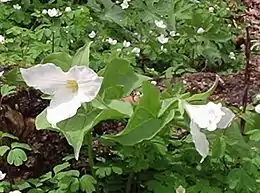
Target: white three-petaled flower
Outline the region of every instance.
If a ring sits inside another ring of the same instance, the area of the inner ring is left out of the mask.
[[[163,20],[155,20],[155,25],[160,28],[164,28],[162,29],[166,28],[166,23],[165,25]]]
[[[190,130],[195,147],[198,152],[202,157],[201,162],[200,160],[201,164],[207,156],[209,152],[209,143],[207,139],[205,134],[201,131],[201,129],[205,129],[209,131],[213,131],[217,129],[217,128],[221,128],[223,129],[229,126],[231,122],[235,116],[234,113],[227,108],[226,107],[222,107],[220,103],[219,104],[215,104],[212,102],[207,103],[209,104],[203,105],[193,105],[186,103],[184,107],[190,118]]]
[[[4,179],[6,175],[6,173],[3,173],[0,169],[0,181]]]
[[[41,90],[44,93],[53,96],[49,106],[47,108],[47,119],[50,124],[55,127],[57,123],[66,119],[74,116],[77,112],[77,110],[81,105],[83,103],[92,101],[97,95],[101,87],[102,82],[103,78],[98,76],[93,70],[85,66],[74,66],[67,71],[69,72],[63,72],[61,68],[51,63],[45,64],[39,64],[30,68],[26,69],[20,68],[21,74],[27,85]]]
[[[164,34],[161,34],[161,35],[157,37],[157,40],[162,44],[164,44],[168,42],[169,38],[167,36],[166,38]]]

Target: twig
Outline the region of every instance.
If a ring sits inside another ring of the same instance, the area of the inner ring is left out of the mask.
[[[245,113],[247,105],[248,99],[248,94],[250,83],[250,68],[251,50],[251,43],[249,31],[249,27],[246,27],[246,39],[245,50],[246,64],[244,76],[244,83],[245,87],[244,94],[242,100],[242,105],[243,109],[242,112]],[[240,131],[242,135],[244,134],[245,126],[245,120],[241,118]]]

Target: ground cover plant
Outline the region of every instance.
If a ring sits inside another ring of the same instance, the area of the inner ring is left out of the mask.
[[[125,0],[121,1],[101,0],[79,0],[75,1],[53,0],[0,0],[0,126],[0,192],[57,193],[91,192],[108,193],[169,193],[241,193],[260,192],[260,156],[259,152],[260,96],[259,30],[258,26],[259,4],[255,1],[240,1],[190,0]]]

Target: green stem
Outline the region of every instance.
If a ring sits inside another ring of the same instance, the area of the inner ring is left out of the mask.
[[[88,132],[86,137],[88,149],[88,158],[89,168],[90,166],[92,176],[95,177],[94,164],[93,152],[92,149],[93,149],[92,144],[92,135],[91,131],[89,132]]]
[[[131,172],[128,177],[126,188],[126,193],[130,193],[131,191],[132,182],[134,175],[134,174],[135,173]]]

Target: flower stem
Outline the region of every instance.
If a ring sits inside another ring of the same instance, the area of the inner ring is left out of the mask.
[[[88,149],[88,161],[92,176],[95,177],[94,164],[93,152],[92,149],[93,149],[92,142],[92,132],[90,132],[92,131],[88,132],[86,137]]]

